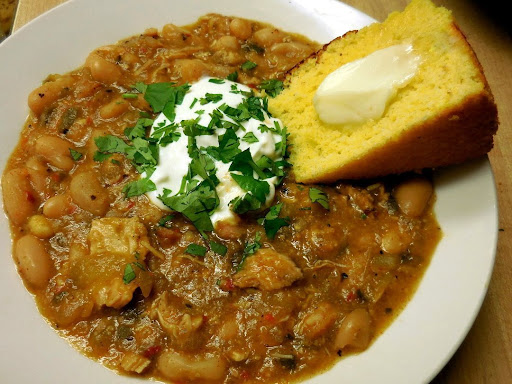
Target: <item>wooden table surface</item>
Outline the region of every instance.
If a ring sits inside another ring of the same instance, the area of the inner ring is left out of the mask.
[[[508,28],[504,9],[502,4],[496,1],[466,0],[432,0],[437,4],[452,10],[459,25],[479,57],[495,97],[498,106],[500,125],[495,141],[495,148],[488,154],[497,184],[499,207],[499,236],[495,268],[485,301],[475,322],[467,337],[453,357],[431,384],[449,383],[476,384],[501,384],[512,383],[512,302],[509,295],[512,291],[512,238],[509,234],[512,230],[512,118],[512,47],[511,34],[512,28]],[[348,4],[380,21],[384,20],[391,11],[404,9],[408,0],[343,0]],[[18,8],[14,24],[14,31],[35,17],[66,0],[19,0]]]

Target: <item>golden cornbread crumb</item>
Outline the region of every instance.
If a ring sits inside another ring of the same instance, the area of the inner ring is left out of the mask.
[[[474,52],[457,26],[450,11],[442,7],[437,7],[429,0],[414,0],[401,12],[394,12],[382,23],[375,23],[336,39],[289,72],[283,92],[269,102],[269,111],[288,127],[291,153],[290,158],[298,182],[330,182],[341,178],[350,179],[367,178],[459,163],[485,154],[493,147],[493,136],[498,126],[497,108],[480,64]],[[415,53],[420,55],[421,63],[415,76],[407,86],[401,89],[390,103],[382,117],[359,125],[332,125],[321,122],[313,105],[313,98],[318,87],[327,75],[346,63],[362,58],[377,50],[401,43],[412,44]]]

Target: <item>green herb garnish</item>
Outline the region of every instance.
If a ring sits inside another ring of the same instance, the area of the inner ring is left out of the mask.
[[[312,202],[315,203],[315,202],[319,204],[323,207],[328,210],[330,209],[329,205],[329,201],[326,193],[319,189],[315,188],[310,188],[309,191],[309,196]]]
[[[76,161],[80,160],[83,156],[83,154],[71,148],[69,148],[70,154],[73,160]]]
[[[254,240],[251,242],[247,242],[244,249],[240,262],[239,262],[236,270],[239,271],[242,269],[246,259],[250,256],[254,254],[255,252],[261,248],[261,234],[260,232],[256,232]]]
[[[167,223],[170,222],[174,217],[175,216],[171,214],[163,217],[158,221],[158,226],[168,228],[171,226]]]
[[[203,257],[205,256],[207,251],[206,247],[196,244],[192,243],[190,244],[189,244],[185,251],[185,252],[194,256],[198,256]]]
[[[257,67],[257,64],[251,61],[247,61],[243,63],[240,68],[245,71],[251,70]]]
[[[231,73],[226,77],[226,78],[231,81],[236,82],[238,79],[238,73],[239,72],[235,71]]]
[[[210,246],[211,250],[217,254],[222,255],[220,256],[225,256],[227,252],[227,247],[222,244],[216,242],[210,241]]]
[[[132,282],[136,277],[136,275],[131,263],[125,266],[123,277],[123,282],[126,284],[128,284]]]
[[[127,198],[141,195],[147,192],[154,191],[156,190],[156,186],[153,181],[148,178],[143,178],[129,183],[123,188],[123,192]]]
[[[257,87],[261,90],[265,90],[266,94],[267,94],[271,97],[275,97],[284,89],[283,82],[279,80],[275,79],[271,79],[269,80],[265,80]]]
[[[269,211],[264,218],[258,220],[259,223],[263,225],[267,236],[271,239],[275,239],[274,238],[276,234],[279,229],[285,226],[289,226],[289,218],[278,218],[283,205],[283,203],[279,203],[271,207]]]
[[[259,142],[259,139],[255,136],[253,132],[248,132],[243,136],[242,140],[250,144],[253,143]]]

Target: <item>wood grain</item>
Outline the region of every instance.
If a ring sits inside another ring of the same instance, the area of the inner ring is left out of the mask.
[[[432,0],[438,5],[445,6],[452,11],[461,29],[476,52],[481,62],[498,105],[500,124],[494,147],[489,156],[495,177],[498,194],[499,212],[499,235],[496,262],[488,293],[477,319],[463,343],[450,361],[431,384],[483,384],[499,384],[512,382],[512,301],[508,295],[512,290],[512,278],[509,273],[512,269],[512,237],[507,234],[512,231],[512,172],[512,44],[505,14],[499,2],[458,0]],[[408,0],[345,0],[346,3],[380,21],[384,20],[390,12],[404,9]],[[14,31],[43,12],[65,1],[63,0],[20,0],[14,24]]]

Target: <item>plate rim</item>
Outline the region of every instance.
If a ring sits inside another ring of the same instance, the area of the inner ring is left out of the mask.
[[[498,204],[496,184],[490,163],[486,155],[484,159],[477,160],[483,163],[490,175],[492,182],[493,191],[495,231],[492,233],[493,237],[490,241],[493,245],[489,267],[483,281],[485,288],[481,290],[478,300],[476,300],[471,316],[465,323],[465,328],[460,331],[464,335],[458,338],[458,342],[454,343],[451,349],[446,352],[444,359],[440,360],[438,369],[425,377],[425,380],[431,381],[443,368],[455,353],[462,343],[471,329],[485,299],[495,265],[495,260],[497,251],[498,233]],[[16,44],[16,41],[23,40],[24,36],[29,34],[33,34],[43,19],[45,23],[54,18],[58,18],[67,8],[76,7],[84,4],[86,0],[70,0],[60,4],[48,11],[38,16],[18,29],[0,45],[0,53],[12,48],[4,48]],[[350,9],[361,15],[369,21],[374,22],[375,20],[353,7],[335,0],[319,0],[315,2],[319,7],[324,6],[342,6]],[[301,7],[307,7],[308,0],[294,0],[288,2],[294,6]],[[0,162],[3,172],[6,161],[5,152],[0,155]],[[2,220],[0,231],[5,230],[5,220]],[[89,3],[95,2],[101,4],[101,0],[89,0]],[[274,2],[286,3],[287,1],[283,0],[274,0]],[[124,383],[127,378],[124,376],[120,376]],[[11,256],[8,262],[14,266]],[[36,302],[31,297],[32,305]],[[33,294],[24,292],[30,296]],[[94,366],[99,363],[93,362]],[[21,128],[17,128],[18,133]],[[21,283],[21,288],[25,289]],[[22,127],[23,121],[19,126]],[[18,279],[17,272],[15,272]]]

